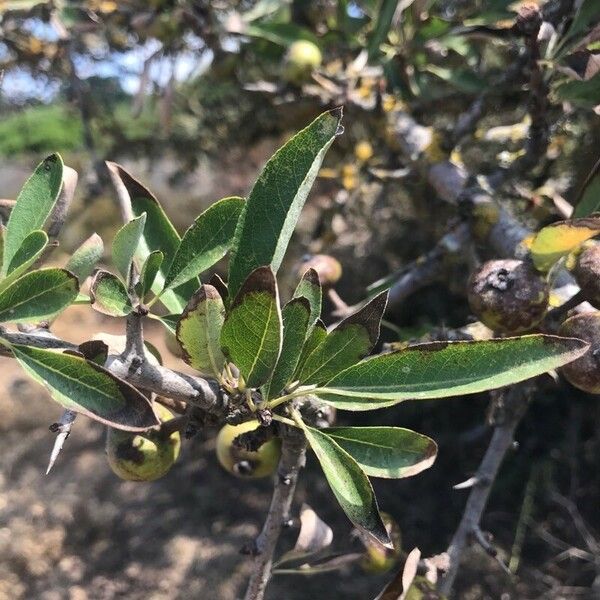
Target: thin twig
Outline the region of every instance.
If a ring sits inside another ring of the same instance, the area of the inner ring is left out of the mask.
[[[477,534],[493,483],[506,454],[513,444],[515,431],[526,409],[529,395],[534,387],[531,381],[504,390],[503,397],[505,415],[503,421],[497,425],[485,454],[475,476],[479,483],[472,488],[460,523],[452,539],[448,549],[449,563],[449,568],[442,580],[439,587],[442,594],[449,595],[458,572],[461,557],[471,537]]]
[[[245,600],[262,600],[271,574],[274,553],[283,526],[289,519],[289,513],[293,498],[299,473],[305,462],[306,442],[304,435],[300,430],[294,427],[286,427],[282,434],[282,452],[279,464],[271,503],[267,517],[262,530],[251,550],[255,556],[254,567],[245,596]]]

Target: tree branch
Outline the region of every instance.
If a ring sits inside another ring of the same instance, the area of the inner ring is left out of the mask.
[[[283,526],[289,519],[289,513],[295,491],[299,472],[305,463],[306,442],[303,432],[293,427],[284,427],[282,435],[282,452],[277,472],[273,495],[268,514],[262,530],[255,542],[251,552],[255,555],[254,569],[250,579],[244,600],[262,600],[271,575],[274,553]]]
[[[166,397],[195,405],[216,416],[225,417],[229,410],[228,398],[222,394],[218,382],[186,374],[161,366],[151,364],[145,358],[136,356],[109,355],[104,366],[116,376],[127,381],[134,386],[157,394]],[[0,328],[0,335],[10,343],[27,345],[40,348],[77,350],[78,346],[69,342],[61,340],[48,332],[18,333],[8,332]]]
[[[534,384],[530,381],[502,390],[494,396],[496,409],[501,408],[503,415],[502,421],[497,424],[486,452],[474,477],[476,482],[471,491],[460,523],[452,539],[447,551],[449,558],[449,568],[442,580],[439,587],[441,593],[446,596],[450,594],[453,584],[458,572],[462,555],[472,537],[480,538],[480,524],[492,487],[504,458],[507,452],[512,446],[516,429],[527,408],[529,397],[533,389]]]

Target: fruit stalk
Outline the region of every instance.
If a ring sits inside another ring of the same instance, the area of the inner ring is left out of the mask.
[[[293,499],[300,469],[305,465],[306,441],[304,435],[299,429],[292,427],[284,427],[282,435],[282,452],[276,475],[273,494],[268,514],[262,530],[256,539],[252,551],[255,557],[253,570],[245,596],[245,600],[262,600],[271,575],[274,552],[284,524],[289,520],[289,512]]]

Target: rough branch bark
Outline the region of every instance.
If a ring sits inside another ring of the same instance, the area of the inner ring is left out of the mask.
[[[252,552],[255,556],[254,567],[245,596],[245,600],[262,600],[271,575],[274,553],[283,526],[289,519],[289,513],[294,495],[299,473],[305,462],[306,442],[304,435],[300,430],[290,427],[283,432],[282,439],[282,453],[277,472],[272,499],[267,518],[260,534],[256,540]]]
[[[504,417],[502,421],[496,425],[491,441],[474,478],[476,482],[471,491],[459,526],[454,535],[447,551],[449,558],[449,568],[441,582],[439,588],[443,595],[449,595],[459,569],[461,556],[472,538],[476,538],[481,531],[480,523],[495,479],[506,454],[513,444],[515,431],[526,410],[529,396],[534,386],[530,381],[508,389],[502,396]]]

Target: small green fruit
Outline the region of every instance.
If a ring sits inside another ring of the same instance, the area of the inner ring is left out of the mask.
[[[320,66],[322,62],[322,55],[320,49],[312,42],[305,40],[299,40],[292,43],[287,52],[285,58],[283,76],[286,81],[299,85],[308,80],[312,71]]]
[[[559,335],[578,338],[588,342],[592,345],[584,355],[561,368],[560,371],[572,385],[586,392],[594,394],[600,394],[600,312],[591,312],[575,315],[565,320],[559,330]]]
[[[261,426],[256,420],[244,422],[238,425],[225,425],[220,431],[216,440],[216,452],[219,463],[228,472],[240,478],[257,478],[269,476],[276,471],[281,452],[279,439],[272,439],[261,445],[257,451],[249,451],[234,445],[234,439],[244,433],[252,431]]]
[[[600,244],[593,243],[583,249],[577,258],[576,264],[573,270],[573,274],[584,295],[585,299],[596,308],[600,308]]]
[[[505,333],[519,333],[531,330],[539,324],[546,313],[549,297],[549,287],[544,277],[525,261],[510,259],[488,261],[472,274],[468,286],[468,299],[471,308],[479,320],[492,330]]]
[[[174,432],[167,439],[158,431],[153,430],[142,433],[135,433],[109,428],[107,436],[106,449],[109,464],[114,473],[123,479],[130,481],[153,481],[163,476],[168,472],[179,456],[181,441],[179,432]],[[168,421],[174,417],[168,409],[156,402],[154,406],[155,411],[162,422]]]
[[[342,267],[339,261],[330,255],[322,254],[310,255],[305,256],[298,270],[298,276],[301,277],[309,268],[313,268],[318,274],[321,285],[325,287],[335,285],[341,277],[342,273]]]

